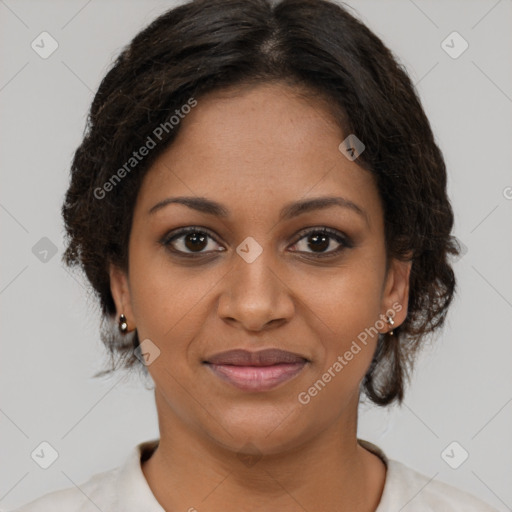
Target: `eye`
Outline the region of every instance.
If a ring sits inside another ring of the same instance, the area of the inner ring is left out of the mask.
[[[185,255],[204,254],[214,252],[221,252],[225,250],[224,248],[215,251],[215,246],[219,245],[215,240],[213,236],[208,233],[204,228],[194,227],[191,226],[171,233],[165,236],[161,242],[164,246],[169,248],[171,251]]]
[[[184,256],[205,255],[209,253],[222,252],[226,250],[216,242],[215,237],[204,228],[192,226],[169,233],[161,240],[161,244],[173,252]],[[316,228],[300,233],[300,238],[293,244],[292,248],[301,252],[312,255],[319,258],[323,257],[334,256],[340,253],[343,249],[353,247],[353,244],[349,237],[338,231],[325,227],[320,228]],[[214,249],[217,245],[221,249]]]
[[[354,247],[352,241],[345,235],[338,231],[323,227],[309,230],[309,231],[300,233],[302,235],[292,247],[298,248],[298,252],[303,252],[311,254],[315,257],[324,257],[337,255],[346,248]],[[313,252],[307,252],[309,248]],[[336,248],[335,244],[339,244]],[[331,248],[335,245],[334,249]]]

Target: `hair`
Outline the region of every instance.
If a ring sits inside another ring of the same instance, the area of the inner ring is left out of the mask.
[[[206,93],[239,86],[273,82],[282,82],[324,100],[344,134],[355,134],[366,146],[355,162],[373,174],[383,204],[387,257],[412,262],[407,319],[390,334],[380,334],[372,361],[360,387],[372,402],[384,406],[396,400],[401,404],[420,341],[443,324],[455,290],[455,277],[448,257],[459,253],[456,239],[451,234],[454,215],[447,195],[445,163],[414,87],[406,71],[381,40],[343,6],[327,0],[194,0],[165,12],[146,27],[122,51],[101,82],[90,109],[84,137],[73,158],[70,183],[62,209],[68,242],[62,259],[69,266],[81,266],[99,300],[104,328],[100,334],[110,356],[110,368],[95,375],[104,375],[120,368],[148,370],[134,353],[139,344],[137,331],[121,336],[116,327],[116,308],[110,289],[109,264],[128,269],[128,245],[135,203],[143,178],[153,162],[175,138],[181,124],[169,123],[169,116],[182,111]],[[162,137],[144,159],[132,160],[134,151],[155,137],[156,132]],[[127,161],[135,170],[127,169]]]

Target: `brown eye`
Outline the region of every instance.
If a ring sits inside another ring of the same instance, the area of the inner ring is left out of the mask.
[[[188,228],[170,234],[162,240],[162,244],[172,250],[173,252],[185,254],[204,254],[214,252],[221,252],[217,249],[214,248],[219,245],[209,233],[201,229],[195,228]]]
[[[207,235],[197,232],[193,232],[191,233],[187,233],[184,237],[184,244],[187,249],[194,252],[203,250],[207,245]]]
[[[312,234],[307,236],[308,244],[308,248],[310,248],[315,252],[324,252],[329,247],[330,243],[330,237],[322,233],[318,234]]]
[[[336,255],[342,251],[343,249],[353,247],[353,245],[349,238],[344,235],[340,232],[326,228],[322,228],[320,229],[316,229],[303,233],[301,237],[293,246],[299,252],[303,252],[309,254],[318,255],[318,257]]]

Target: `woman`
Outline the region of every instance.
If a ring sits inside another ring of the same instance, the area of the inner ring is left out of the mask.
[[[379,447],[357,438],[357,414],[361,392],[381,407],[401,400],[421,339],[442,325],[456,285],[449,257],[457,254],[443,158],[410,80],[381,41],[342,7],[323,0],[237,0],[211,1],[197,0],[168,11],[135,37],[104,78],[92,104],[87,133],[74,158],[63,214],[68,235],[65,263],[82,267],[98,297],[106,320],[114,327],[101,335],[112,356],[112,371],[120,367],[148,372],[154,382],[161,438],[139,444],[122,467],[96,475],[82,485],[49,494],[18,510],[23,511],[85,510],[120,511],[335,510],[394,512],[400,510],[489,511],[493,509],[467,493],[428,478],[387,457]]]

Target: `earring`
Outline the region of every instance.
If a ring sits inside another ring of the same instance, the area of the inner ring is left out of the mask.
[[[128,331],[128,327],[127,320],[124,314],[121,314],[119,318],[119,330],[124,334]]]
[[[395,323],[393,319],[394,318],[389,315],[388,314],[386,320],[388,324],[392,327]],[[392,336],[394,334],[393,330],[391,330],[387,333]]]

